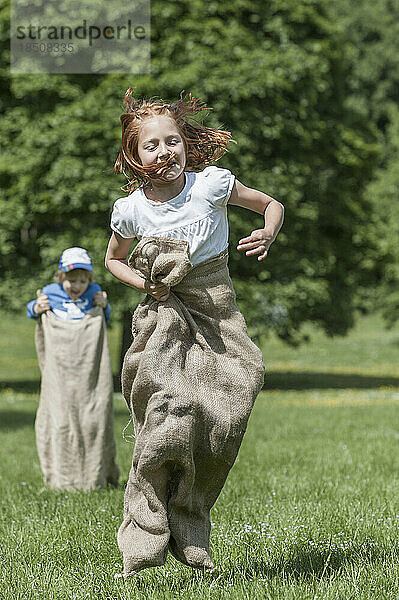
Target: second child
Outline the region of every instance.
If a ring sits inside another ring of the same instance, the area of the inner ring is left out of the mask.
[[[113,382],[106,330],[106,323],[110,317],[110,309],[105,292],[93,280],[93,266],[89,255],[85,249],[73,246],[62,253],[56,275],[57,282],[45,286],[38,294],[38,298],[27,304],[27,316],[36,320],[35,342],[41,373],[41,385],[40,400],[35,423],[36,443],[45,485],[57,489],[76,489],[83,490],[103,487],[107,484],[117,485],[119,470],[115,462],[115,443],[113,429]]]
[[[102,291],[99,285],[93,282],[93,266],[89,255],[85,249],[78,247],[73,247],[65,250],[60,257],[59,268],[55,276],[57,282],[45,286],[36,300],[30,301],[27,305],[27,317],[36,318],[41,314],[50,310],[59,318],[69,320],[82,319],[95,305],[104,308],[104,314],[107,324],[110,319],[111,311],[106,292]]]

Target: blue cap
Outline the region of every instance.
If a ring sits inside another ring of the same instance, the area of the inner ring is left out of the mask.
[[[78,247],[73,247],[65,250],[62,254],[60,258],[59,265],[59,269],[65,272],[68,272],[74,269],[82,269],[90,271],[94,271],[93,270],[91,259],[88,253],[85,249]]]

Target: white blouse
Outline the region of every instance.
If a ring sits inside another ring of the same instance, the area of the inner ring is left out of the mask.
[[[189,243],[191,264],[195,265],[222,252],[228,245],[227,203],[230,197],[235,178],[229,170],[211,166],[198,173],[185,172],[185,186],[179,195],[165,202],[159,203],[148,199],[141,187],[128,196],[117,200],[114,205],[111,221],[111,228],[124,238],[140,238],[149,236],[168,237],[185,240]]]

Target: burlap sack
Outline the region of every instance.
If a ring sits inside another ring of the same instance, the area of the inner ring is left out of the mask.
[[[81,320],[69,321],[58,318],[51,312],[43,313],[36,326],[35,342],[42,376],[40,400],[35,423],[37,450],[46,485],[59,489],[78,489],[85,490],[104,486],[107,482],[117,484],[119,470],[115,463],[115,444],[113,432],[113,382],[103,309],[97,306]]]
[[[150,295],[137,307],[132,320],[133,342],[125,357],[122,375],[123,393],[132,413],[136,438],[131,469],[125,494],[124,519],[118,533],[118,543],[124,559],[124,577],[133,575],[143,568],[164,564],[168,549],[184,564],[209,570],[214,568],[209,554],[210,510],[217,498],[237,455],[254,401],[263,383],[264,370],[261,353],[248,336],[244,320],[235,303],[235,296],[227,266],[227,251],[194,267],[190,263],[187,241],[150,237],[140,240],[129,260],[129,265],[147,279],[164,282],[173,289],[167,302],[158,302]]]

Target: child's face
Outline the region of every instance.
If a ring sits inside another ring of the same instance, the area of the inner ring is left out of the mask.
[[[90,282],[90,279],[87,271],[80,269],[76,269],[66,273],[65,272],[65,277],[62,283],[62,286],[64,290],[72,300],[79,298],[87,289]]]
[[[174,152],[175,158],[170,167],[163,177],[164,180],[173,181],[177,179],[184,171],[186,160],[186,154],[183,140],[175,122],[172,118],[164,115],[160,115],[145,120],[141,127],[138,142],[138,155],[143,166],[148,166],[156,163],[160,163],[166,159]]]

